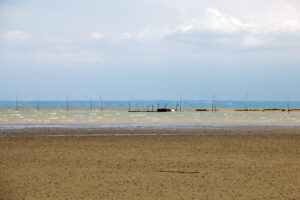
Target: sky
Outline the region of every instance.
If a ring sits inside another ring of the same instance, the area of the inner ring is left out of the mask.
[[[17,94],[20,100],[35,100],[39,94],[41,100],[64,100],[68,94],[70,99],[79,100],[102,97],[108,100],[136,100],[177,99],[182,98],[188,100],[209,100],[214,94],[218,100],[245,100],[248,93],[248,100],[300,100],[300,1],[296,0],[153,0],[107,0],[0,0],[0,100],[14,100]]]

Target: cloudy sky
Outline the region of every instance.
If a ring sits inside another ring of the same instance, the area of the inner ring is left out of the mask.
[[[13,100],[17,94],[23,100],[36,99],[37,93],[45,100],[64,100],[67,94],[73,99],[82,99],[97,98],[100,92],[104,99],[120,100],[125,99],[177,99],[181,96],[186,99],[210,99],[214,92],[219,99],[244,100],[247,92],[250,100],[300,100],[300,1],[296,0],[161,0],[113,0],[109,1],[95,0],[0,0],[0,100]]]

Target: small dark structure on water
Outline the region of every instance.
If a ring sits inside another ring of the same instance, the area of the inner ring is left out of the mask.
[[[178,105],[176,105],[176,109],[172,108],[168,108],[166,103],[165,107],[161,108],[160,109],[159,103],[156,110],[155,111],[154,107],[152,103],[151,108],[150,110],[150,103],[145,111],[145,109],[132,109],[131,106],[130,101],[128,104],[128,112],[176,112],[177,110]]]
[[[208,109],[196,109],[197,112],[203,112],[210,111]]]
[[[157,112],[175,112],[176,110],[177,109],[167,108],[159,108],[158,107]]]

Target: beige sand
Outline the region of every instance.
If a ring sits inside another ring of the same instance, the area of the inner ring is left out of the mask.
[[[286,132],[281,127],[281,132],[286,134],[267,134],[258,128],[251,134],[192,135],[198,131],[189,132],[190,135],[140,135],[130,136],[126,135],[118,136],[62,136],[58,137],[42,136],[34,136],[0,137],[0,199],[7,200],[30,199],[34,200],[51,199],[147,199],[300,199],[300,136],[296,130],[291,134],[292,130]],[[151,133],[162,132],[162,130],[152,130]],[[134,133],[140,133],[136,129]],[[243,129],[240,133],[245,133]]]

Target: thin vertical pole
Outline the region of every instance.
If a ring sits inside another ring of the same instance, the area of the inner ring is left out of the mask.
[[[290,100],[288,98],[288,109],[287,110],[289,115],[290,109]]]
[[[214,110],[214,100],[212,95],[211,108],[211,112],[215,111]]]
[[[92,103],[92,98],[90,98],[90,109],[92,112],[93,108],[93,104],[92,106],[93,101]]]
[[[180,95],[180,112],[182,112],[182,100]]]
[[[16,111],[18,111],[18,95],[16,95],[15,108]]]
[[[40,97],[38,93],[37,102],[37,111],[41,110],[40,109],[40,103],[39,100],[40,102]]]
[[[212,108],[212,112],[216,112],[216,105],[215,98],[216,100],[215,94],[213,94],[212,99],[212,106],[211,104]]]
[[[101,94],[100,96],[100,107],[102,113],[103,111],[103,104]]]
[[[67,95],[67,100],[66,98],[67,102],[67,111],[69,111],[69,95]]]
[[[128,111],[131,111],[130,101],[128,104]]]
[[[217,112],[216,100],[216,96],[214,94],[214,112]]]
[[[248,111],[248,91],[246,94],[246,111]]]

